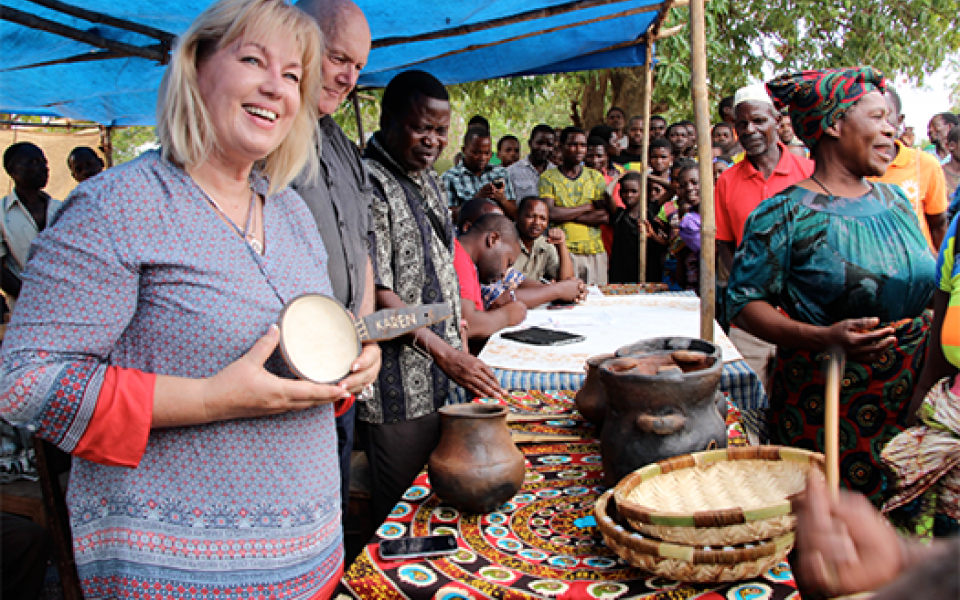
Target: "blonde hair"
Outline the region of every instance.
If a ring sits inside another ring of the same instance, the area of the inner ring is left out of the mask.
[[[262,172],[270,178],[270,194],[284,187],[306,167],[308,178],[314,178],[318,171],[315,143],[318,96],[321,84],[322,36],[314,19],[285,0],[220,0],[202,12],[187,31],[178,40],[160,86],[158,101],[157,127],[164,157],[188,170],[204,162],[218,146],[218,139],[208,110],[201,97],[198,79],[198,65],[204,59],[241,38],[278,35],[293,37],[298,41],[302,55],[302,75],[300,81],[300,108],[288,133],[277,148],[258,163]]]

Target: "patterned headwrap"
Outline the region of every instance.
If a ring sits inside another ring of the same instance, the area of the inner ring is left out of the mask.
[[[827,129],[836,123],[839,118],[864,95],[874,90],[885,91],[886,84],[883,73],[870,67],[805,71],[781,76],[767,83],[766,87],[777,109],[787,108],[796,135],[812,150]]]

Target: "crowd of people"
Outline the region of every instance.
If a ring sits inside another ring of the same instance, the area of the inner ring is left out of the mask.
[[[3,293],[16,303],[1,349],[0,415],[73,455],[69,501],[77,568],[90,597],[125,597],[134,589],[173,590],[188,597],[329,597],[344,566],[343,534],[353,448],[362,448],[370,462],[373,522],[384,520],[436,448],[440,435],[439,408],[459,397],[500,397],[503,392],[493,370],[477,357],[489,335],[523,321],[529,308],[583,301],[589,285],[638,282],[640,233],[647,237],[644,280],[698,290],[702,199],[695,124],[629,116],[616,106],[593,128],[543,125],[495,138],[485,117],[472,118],[453,167],[439,175],[432,166],[447,146],[452,104],[442,83],[425,71],[408,70],[391,79],[382,96],[378,128],[359,150],[332,118],[355,85],[370,53],[371,33],[364,14],[349,0],[302,0],[297,7],[268,0],[218,0],[178,40],[158,97],[159,149],[111,170],[89,149],[72,152],[68,167],[81,183],[63,204],[43,193],[49,169],[39,147],[15,143],[3,156],[15,189],[3,202]],[[899,139],[904,116],[899,98],[880,73],[866,67],[796,73],[745,88],[720,101],[712,138],[720,312],[733,341],[757,373],[770,398],[769,427],[759,434],[781,444],[823,451],[822,353],[833,348],[846,357],[841,403],[841,473],[844,487],[862,493],[902,525],[956,535],[960,495],[956,466],[917,466],[909,457],[944,452],[926,432],[960,432],[960,268],[955,211],[960,203],[960,125],[948,112],[930,121],[931,154]],[[348,377],[332,384],[297,380],[278,354],[277,316],[288,301],[305,292],[331,294],[354,314],[444,302],[454,317],[387,342],[365,344]],[[819,562],[799,573],[828,592],[865,587],[823,577],[843,561],[808,534],[801,543]],[[914,563],[900,557],[893,574]]]

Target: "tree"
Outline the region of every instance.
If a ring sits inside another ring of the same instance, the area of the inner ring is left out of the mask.
[[[113,162],[115,166],[130,161],[149,149],[158,147],[158,139],[155,127],[125,127],[123,128],[114,128],[112,132]]]
[[[708,48],[708,87],[714,104],[752,79],[794,70],[869,64],[886,73],[905,75],[918,82],[941,66],[960,45],[960,0],[899,0],[895,2],[871,0],[711,0],[706,5],[705,17]],[[682,32],[657,44],[653,103],[672,120],[691,117],[689,28],[685,27]],[[689,11],[683,8],[672,10],[664,25],[665,29],[688,21]],[[584,114],[595,114],[592,104],[600,95],[594,92],[583,97]],[[601,95],[606,103],[616,96],[611,88]]]

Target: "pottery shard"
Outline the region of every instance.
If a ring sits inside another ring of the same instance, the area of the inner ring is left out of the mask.
[[[690,350],[678,350],[671,353],[670,356],[675,363],[685,372],[697,371],[706,369],[713,365],[715,359],[703,352]]]

